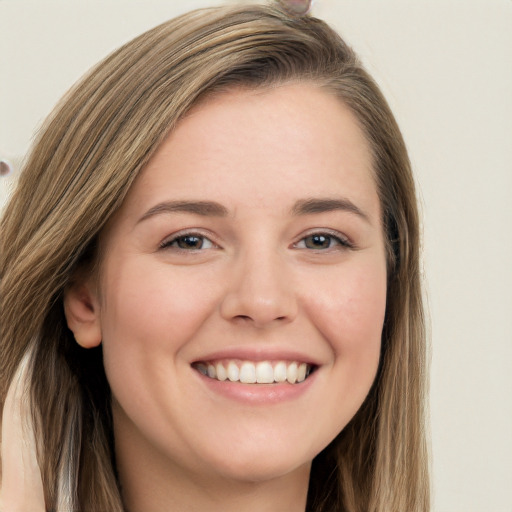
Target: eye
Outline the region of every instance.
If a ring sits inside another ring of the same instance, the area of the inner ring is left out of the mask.
[[[339,235],[335,235],[328,233],[314,233],[302,238],[297,244],[296,242],[295,247],[300,249],[327,250],[337,247],[342,248],[351,248],[352,244],[345,238]]]
[[[205,236],[194,233],[187,233],[176,236],[161,243],[160,248],[173,248],[185,251],[195,251],[209,249],[213,248],[214,246],[213,242]]]

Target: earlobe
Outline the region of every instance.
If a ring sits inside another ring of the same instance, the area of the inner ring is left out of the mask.
[[[74,283],[64,291],[64,310],[68,327],[73,333],[78,344],[84,348],[92,348],[100,345],[102,339],[99,302],[89,283]]]

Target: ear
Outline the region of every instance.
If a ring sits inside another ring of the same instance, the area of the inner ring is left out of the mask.
[[[68,327],[73,333],[78,344],[84,348],[91,348],[99,346],[102,340],[99,301],[93,286],[87,281],[78,280],[74,282],[64,291],[64,310]]]

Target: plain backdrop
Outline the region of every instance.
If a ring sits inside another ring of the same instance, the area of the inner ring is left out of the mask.
[[[317,0],[312,12],[335,26],[359,54],[385,93],[402,129],[413,162],[424,221],[424,261],[432,343],[431,415],[432,465],[435,512],[512,512],[512,53],[512,0],[453,1]],[[34,132],[60,96],[96,61],[137,34],[185,10],[219,3],[206,0],[189,1],[123,0],[82,1],[0,0],[0,157],[9,157],[17,164],[28,149]],[[16,176],[16,172],[7,178],[0,178],[0,209]]]

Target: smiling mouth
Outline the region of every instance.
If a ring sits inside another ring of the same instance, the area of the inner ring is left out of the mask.
[[[281,361],[275,362],[263,361],[257,362],[226,360],[228,361],[206,362],[197,362],[192,365],[195,369],[203,375],[212,379],[220,381],[240,382],[246,384],[275,384],[282,383],[297,384],[303,382],[314,371],[315,367],[311,364],[295,361]]]

